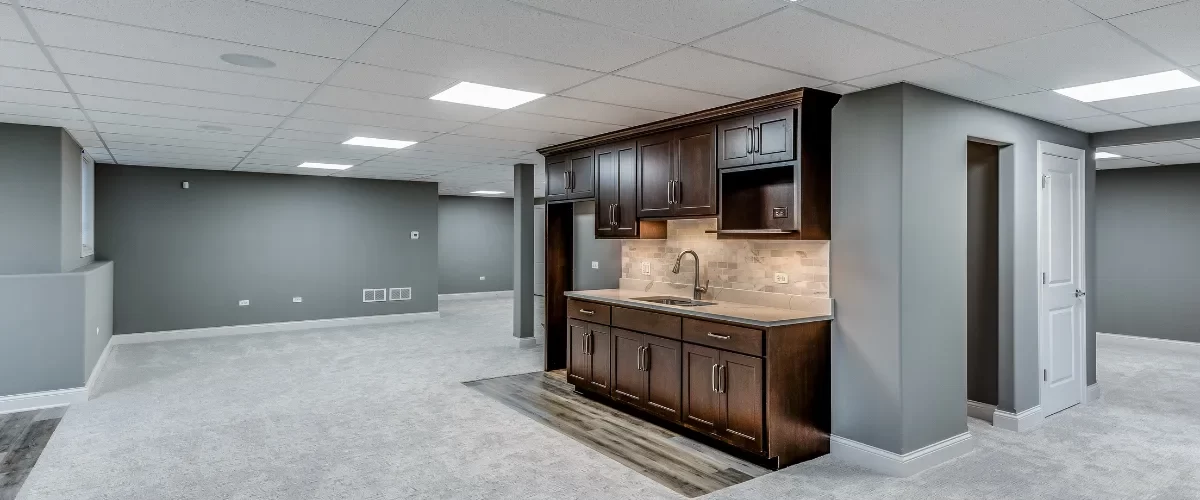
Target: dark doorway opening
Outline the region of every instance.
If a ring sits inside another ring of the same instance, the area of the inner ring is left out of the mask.
[[[967,385],[968,407],[982,410],[971,416],[986,417],[990,422],[990,413],[981,409],[997,406],[999,393],[998,375],[999,323],[999,190],[1000,146],[969,140],[967,150],[967,320]]]

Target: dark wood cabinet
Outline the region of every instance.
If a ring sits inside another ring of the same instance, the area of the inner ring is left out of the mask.
[[[567,375],[568,381],[579,389],[608,394],[610,385],[610,331],[608,326],[594,324],[571,318],[568,322],[568,358]]]
[[[721,402],[716,383],[716,373],[720,363],[720,350],[691,344],[683,344],[683,394],[681,409],[682,423],[691,428],[710,434],[715,434],[720,424]]]
[[[763,412],[763,361],[759,358],[720,350],[720,362],[717,369],[717,386],[719,394],[720,417],[717,432],[722,439],[743,449],[759,452],[764,449],[763,440],[764,417]]]
[[[669,420],[678,422],[680,417],[681,363],[682,342],[617,328],[612,328],[611,333],[613,343],[611,369],[613,379],[611,393],[612,398],[635,406]]]
[[[632,141],[599,147],[595,150],[596,180],[596,222],[595,233],[597,237],[633,238],[639,236],[639,229],[637,209],[637,180],[636,143]]]
[[[729,168],[776,162],[795,160],[795,132],[796,108],[788,107],[722,121],[717,126],[719,140],[718,149],[718,168]]]
[[[637,213],[639,217],[666,217],[671,215],[673,194],[674,164],[674,133],[665,133],[643,138],[637,140],[637,187],[638,209]]]
[[[566,155],[559,155],[546,158],[546,173],[547,177],[546,194],[546,200],[549,202],[566,200],[568,195],[568,159]]]
[[[656,135],[638,140],[638,216],[651,218],[717,215],[717,178],[715,149],[716,145],[715,128],[711,123]]]
[[[726,168],[744,166],[753,164],[754,159],[751,147],[751,138],[754,121],[752,116],[744,116],[723,121],[717,124],[718,144],[718,168]]]
[[[547,202],[570,201],[592,198],[595,196],[595,175],[594,152],[590,148],[561,155],[550,156],[546,158],[546,169],[547,179],[546,198]]]
[[[643,406],[645,401],[645,374],[642,370],[643,359],[644,335],[614,327],[611,332],[612,338],[612,359],[611,363],[612,383],[611,395],[613,399],[639,406]]]

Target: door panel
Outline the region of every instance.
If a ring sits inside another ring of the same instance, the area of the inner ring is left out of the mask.
[[[754,164],[793,160],[795,156],[794,150],[795,136],[794,132],[795,110],[789,108],[780,110],[762,113],[755,115],[754,119],[756,131],[756,144],[751,147],[755,150]]]
[[[673,177],[673,135],[668,133],[637,140],[637,169],[638,181],[637,185],[638,217],[661,217],[669,215],[672,208],[668,191]]]
[[[619,202],[620,194],[620,174],[618,160],[618,150],[609,145],[596,149],[595,157],[596,183],[595,189],[596,197],[595,232],[597,237],[613,236],[617,229],[611,217],[613,211],[612,207]]]
[[[640,369],[640,361],[643,344],[643,334],[633,332],[617,328],[612,328],[612,361],[611,365],[612,381],[611,396],[615,399],[641,406],[645,400],[646,373]]]
[[[676,199],[671,215],[701,216],[717,214],[717,173],[715,157],[715,127],[711,125],[703,125],[677,131],[677,155],[675,195]]]
[[[1083,298],[1076,293],[1083,290],[1082,234],[1082,164],[1079,160],[1043,153],[1040,161],[1044,177],[1042,190],[1040,259],[1044,275],[1042,287],[1040,354],[1043,371],[1042,378],[1041,405],[1045,415],[1053,414],[1082,402],[1083,380],[1083,361],[1081,353],[1083,333]]]
[[[569,199],[578,199],[594,197],[595,173],[594,157],[592,150],[587,150],[579,152],[572,153],[570,157],[569,167],[571,171],[570,179],[571,183],[568,196]]]
[[[590,382],[591,372],[591,357],[587,353],[587,335],[589,331],[589,324],[576,320],[568,320],[568,348],[569,352],[567,370],[568,382],[579,388],[587,388]]]
[[[558,156],[554,156],[546,158],[546,172],[547,178],[546,195],[547,201],[552,201],[565,200],[568,192],[567,187],[567,157],[563,155]]]
[[[616,216],[615,225],[616,236],[627,237],[633,237],[638,236],[637,207],[637,178],[636,145],[631,142],[620,147],[617,152],[618,180],[619,189],[614,212]]]
[[[718,168],[725,168],[749,165],[753,163],[753,154],[751,150],[751,129],[754,124],[752,117],[747,116],[719,122],[717,131],[719,143]]]
[[[706,433],[716,433],[720,419],[720,398],[715,389],[715,367],[720,363],[719,352],[715,349],[683,343],[683,374],[681,419],[684,425]]]
[[[762,359],[730,352],[720,351],[721,368],[718,372],[723,426],[719,430],[722,437],[731,443],[750,451],[759,452],[763,451],[763,406]]]
[[[645,409],[662,417],[679,422],[681,403],[681,360],[682,342],[646,335],[644,344],[646,352],[645,356],[646,362],[644,368],[647,372],[645,398]]]
[[[591,337],[590,352],[590,361],[591,375],[589,380],[592,391],[609,394],[610,388],[610,365],[611,339],[609,327],[600,325],[588,324]]]

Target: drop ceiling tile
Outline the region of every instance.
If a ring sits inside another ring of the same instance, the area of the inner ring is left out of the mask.
[[[885,2],[874,0],[805,0],[804,6],[850,22],[944,54],[955,54],[1002,44],[1093,22],[1096,18],[1068,0],[936,0]]]
[[[48,117],[41,117],[7,113],[4,105],[0,102],[0,123],[7,123],[33,125],[38,126],[57,127],[69,129],[87,129],[91,126],[81,115],[77,115],[80,119],[68,119]]]
[[[1135,158],[1121,158],[1117,159],[1096,160],[1096,170],[1118,169],[1125,168],[1148,167],[1156,166],[1159,164]]]
[[[4,40],[0,40],[0,66],[47,71],[53,71],[53,68],[42,53],[38,46],[31,43],[26,43]]]
[[[22,4],[27,8],[56,12],[167,31],[335,58],[346,58],[375,30],[368,26],[292,10],[239,0],[160,0],[149,2],[138,0],[81,1],[71,0],[26,0]]]
[[[1120,16],[1182,2],[1187,0],[1072,0],[1078,5],[1098,16],[1105,19],[1109,19]]]
[[[551,95],[530,102],[510,110],[516,112],[612,124],[626,126],[633,126],[669,118],[676,114],[659,111],[610,104]]]
[[[1200,103],[1200,87],[1129,97],[1092,102],[1091,105],[1115,113],[1121,113],[1176,106],[1188,104]]]
[[[535,150],[525,150],[499,149],[495,147],[488,147],[476,145],[464,144],[453,144],[437,143],[430,141],[426,141],[412,146],[394,154],[401,154],[406,151],[423,151],[452,154],[469,155],[492,158],[508,158],[515,159],[534,151]]]
[[[422,98],[428,98],[457,84],[459,80],[387,68],[361,63],[348,63],[330,80],[327,85]]]
[[[646,81],[745,99],[761,96],[801,87],[818,87],[831,82],[714,54],[689,47],[682,47],[619,71],[618,75]]]
[[[395,152],[376,160],[383,162],[428,162],[462,164],[475,163],[495,163],[512,165],[521,161],[514,158],[506,158],[493,155],[469,154],[413,149],[419,145],[415,145]]]
[[[56,48],[49,50],[65,74],[87,76],[190,89],[302,102],[318,85],[311,83],[185,66]]]
[[[1187,154],[1164,156],[1154,156],[1145,158],[1146,160],[1163,165],[1199,164],[1200,164],[1200,151]]]
[[[18,103],[45,106],[50,106],[66,108],[76,108],[76,103],[69,93],[53,91],[19,88],[5,87],[0,87],[0,102]]]
[[[271,137],[317,142],[327,142],[340,143],[350,138],[358,136],[411,141],[424,141],[435,137],[439,132],[416,131],[412,130],[386,128],[363,125],[293,118],[289,118],[273,133]]]
[[[524,5],[498,0],[410,0],[399,14],[386,24],[387,29],[478,47],[482,47],[541,60],[606,72],[612,71],[674,48],[677,44],[613,28],[556,15]]]
[[[1132,157],[1141,158],[1157,156],[1164,156],[1186,154],[1200,154],[1200,150],[1179,142],[1169,141],[1161,142],[1097,148],[1100,151],[1113,153],[1126,157]]]
[[[1151,125],[1162,125],[1195,121],[1200,121],[1200,103],[1180,106],[1154,109],[1123,113],[1123,116]]]
[[[947,58],[848,81],[847,83],[863,88],[872,88],[904,81],[967,99],[981,101],[1020,94],[1038,92],[1040,89],[979,69],[953,59]]]
[[[79,95],[80,103],[89,111],[100,111],[190,120],[213,123],[271,128],[275,127],[283,120],[282,116],[245,113],[200,107],[186,106],[84,95]]]
[[[1152,47],[1166,56],[1183,65],[1193,65],[1200,64],[1200,25],[1197,21],[1200,17],[1200,2],[1188,1],[1112,19],[1111,23],[1122,30]]]
[[[86,123],[86,119],[81,111],[72,107],[39,106],[41,105],[5,102],[0,102],[0,114],[9,115],[16,115],[37,118],[44,118],[76,121]],[[86,127],[63,127],[66,128],[88,128]]]
[[[102,111],[95,111],[89,110],[89,115],[93,121],[97,123],[102,132],[106,131],[98,123],[164,128],[189,131],[203,130],[200,126],[215,126],[229,128],[223,132],[239,135],[246,135],[264,137],[270,132],[272,128],[224,123],[217,123],[177,118],[140,115]]]
[[[818,89],[845,95],[862,90],[861,88],[855,86],[842,83],[836,83],[821,87]]]
[[[327,77],[337,68],[339,61],[334,59],[205,38],[34,10],[29,10],[29,17],[46,45],[154,61],[319,83]],[[230,53],[254,55],[277,63],[273,68],[252,68],[234,65],[223,61],[219,56]]]
[[[539,147],[568,142],[586,137],[582,135],[574,135],[543,131],[530,130],[476,123],[472,124],[455,131],[454,134],[468,136],[515,141],[537,144]]]
[[[679,114],[692,112],[736,102],[735,98],[682,89],[610,75],[579,86],[562,93],[563,96],[641,108],[650,109]]]
[[[351,60],[397,69],[438,76],[452,79],[546,94],[554,93],[600,76],[600,73],[497,52],[404,33],[381,30],[366,43]]]
[[[407,0],[357,0],[350,2],[342,0],[256,0],[262,3],[328,17],[375,26],[379,26],[386,22]]]
[[[287,146],[287,147],[263,145],[254,149],[253,154],[260,157],[275,154],[289,157],[300,156],[304,157],[315,156],[354,160],[355,163],[375,158],[385,153],[385,151],[375,150],[366,150],[369,148],[356,148],[345,146],[338,148],[331,148],[324,150],[304,149]]]
[[[110,151],[115,155],[125,154],[129,155],[145,153],[147,155],[157,155],[165,157],[173,157],[192,158],[209,160],[224,159],[240,159],[246,155],[246,151],[235,151],[157,144],[143,144],[109,141],[107,144]]]
[[[202,107],[216,110],[233,111],[269,115],[286,116],[299,106],[300,102],[219,93],[89,77],[69,75],[67,79],[76,93],[82,96],[95,96],[158,103]]]
[[[500,126],[576,135],[581,136],[590,136],[609,132],[623,128],[619,125],[541,115],[508,110],[482,121],[481,123]]]
[[[145,136],[102,132],[103,138],[111,144],[136,145],[151,145],[172,146],[241,152],[247,152],[253,149],[255,143],[233,142],[221,142],[180,138]],[[241,139],[244,136],[229,136]],[[128,149],[137,149],[132,146]],[[256,141],[258,139],[250,138]]]
[[[437,144],[453,146],[461,146],[506,151],[518,151],[524,153],[530,152],[535,150],[540,146],[536,143],[468,136],[460,135],[446,134],[434,138],[427,142],[427,144]]]
[[[627,30],[644,35],[683,43],[687,43],[778,9],[787,4],[777,0],[752,0],[733,2],[725,0],[666,0],[650,2],[642,0],[612,0],[601,2],[590,0],[515,0],[522,3],[561,14]]]
[[[0,39],[28,42],[32,43],[33,40],[25,26],[13,8],[0,8]]]
[[[229,170],[233,167],[234,163],[208,163],[185,160],[159,159],[152,159],[133,157],[121,157],[116,159],[117,163],[122,165],[139,166],[161,168],[171,168],[201,170]]]
[[[958,56],[962,60],[1013,78],[1049,89],[1057,89],[1149,74],[1174,69],[1173,65],[1140,46],[1105,23],[1095,23]]]
[[[1063,126],[1079,131],[1091,133],[1107,131],[1129,129],[1143,127],[1143,124],[1128,119],[1118,115],[1103,115],[1099,116],[1059,121],[1057,123]]]
[[[701,48],[751,61],[834,81],[843,81],[935,59],[936,55],[801,9],[785,9],[694,44]],[[847,57],[847,50],[853,50],[854,57]]]
[[[130,138],[134,138],[138,140],[126,140],[126,142],[144,142],[151,139],[174,139],[179,140],[234,144],[247,144],[252,146],[260,141],[264,134],[254,135],[242,135],[230,133],[214,132],[196,129],[175,129],[150,126],[142,126],[97,122],[96,127],[107,140],[111,136],[122,136]]]
[[[0,67],[0,87],[13,87],[65,92],[66,88],[57,74],[52,72],[5,67]]]
[[[497,109],[434,100],[373,92],[340,87],[324,86],[316,91],[309,100],[310,103],[337,107],[389,113],[428,118],[466,122],[475,122],[498,113]]]
[[[1012,96],[986,101],[986,104],[1028,116],[1048,121],[1058,121],[1104,115],[1105,113],[1090,107],[1080,102],[1050,91],[1045,91],[1036,93]]]
[[[244,162],[234,169],[234,171],[268,174],[299,175],[322,177],[326,177],[339,171],[324,170],[320,169],[306,169],[296,168],[296,165],[285,166],[281,165],[259,164]]]
[[[432,132],[447,132],[463,126],[467,123],[427,118],[410,116],[309,104],[305,104],[294,113],[292,117],[312,120],[337,122],[387,128],[410,130],[418,130]]]

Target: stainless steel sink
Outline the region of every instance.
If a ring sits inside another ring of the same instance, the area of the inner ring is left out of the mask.
[[[716,303],[695,300],[677,297],[665,296],[653,296],[651,297],[632,298],[632,300],[642,301],[667,305],[690,307],[713,305]]]

